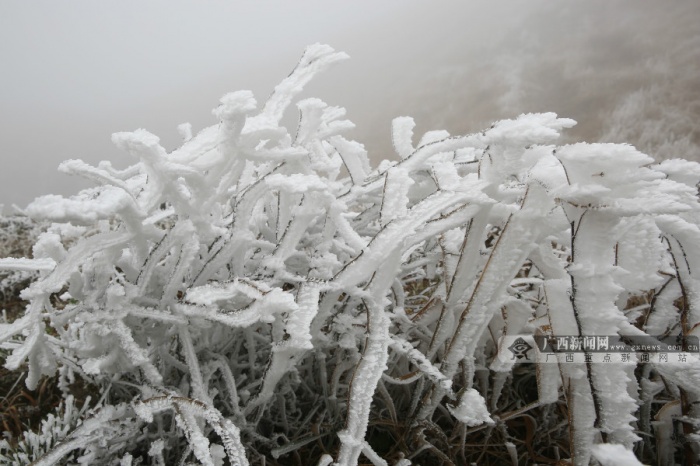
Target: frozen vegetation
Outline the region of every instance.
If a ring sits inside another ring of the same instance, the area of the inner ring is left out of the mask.
[[[107,161],[93,167],[79,160],[64,161],[59,171],[89,178],[96,186],[69,198],[51,195],[38,198],[25,209],[29,218],[51,223],[37,238],[30,257],[0,259],[0,270],[35,274],[20,296],[28,303],[23,315],[0,324],[0,338],[8,370],[27,369],[26,388],[35,389],[43,377],[56,377],[67,396],[37,430],[0,443],[0,460],[22,464],[309,464],[347,466],[369,461],[374,465],[551,463],[568,459],[574,464],[639,464],[636,458],[666,464],[697,459],[700,388],[700,365],[693,354],[686,363],[597,363],[518,364],[501,336],[675,335],[682,342],[700,333],[700,208],[698,198],[699,164],[676,159],[659,163],[627,144],[556,144],[561,132],[576,122],[550,113],[528,114],[495,123],[481,132],[458,137],[436,130],[415,138],[411,117],[395,118],[391,133],[396,155],[372,168],[363,146],[342,136],[351,126],[343,110],[313,98],[297,101],[298,125],[291,131],[280,124],[284,113],[315,74],[348,57],[324,45],[313,45],[262,106],[248,90],[226,94],[214,112],[218,123],[193,135],[190,125],[181,124],[182,146],[168,153],[147,130],[113,134],[114,143],[132,156],[135,164],[118,171]],[[95,396],[79,403],[68,391],[77,378],[91,384]]]

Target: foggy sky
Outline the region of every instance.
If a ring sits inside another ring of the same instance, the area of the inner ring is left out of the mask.
[[[350,54],[351,59],[316,79],[304,93],[347,108],[349,118],[358,125],[352,136],[366,144],[374,161],[392,157],[389,132],[391,118],[409,114],[417,120],[416,132],[444,128],[455,134],[477,131],[496,119],[512,117],[524,112],[553,111],[580,122],[568,135],[568,140],[629,142],[658,158],[681,157],[700,160],[700,3],[694,0],[667,2],[639,1],[444,1],[428,2],[399,0],[330,2],[324,1],[124,1],[0,2],[0,204],[24,206],[38,195],[50,193],[70,194],[89,184],[56,172],[57,165],[65,159],[80,158],[93,164],[105,158],[122,167],[133,160],[111,146],[110,133],[145,128],[159,136],[167,150],[177,147],[176,125],[190,121],[195,131],[215,123],[211,111],[226,92],[250,88],[261,104],[273,88],[292,69],[306,45],[320,41]]]

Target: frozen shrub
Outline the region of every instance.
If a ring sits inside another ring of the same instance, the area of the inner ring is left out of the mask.
[[[39,224],[24,216],[19,215],[5,216],[0,215],[0,257],[11,257],[18,258],[31,256],[32,247],[45,225]],[[0,308],[3,320],[13,320],[17,314],[21,314],[23,307],[23,303],[18,297],[19,291],[25,287],[31,279],[36,278],[36,273],[31,270],[0,270]],[[0,214],[2,209],[0,204]]]
[[[322,44],[309,47],[290,76],[280,83],[261,109],[249,91],[226,94],[214,112],[220,123],[192,135],[188,125],[181,126],[185,142],[169,154],[147,130],[114,134],[113,142],[136,159],[128,169],[116,170],[106,161],[95,167],[75,159],[62,163],[61,171],[88,177],[97,185],[70,198],[43,196],[26,208],[30,217],[54,222],[37,240],[32,258],[0,260],[0,269],[35,270],[39,277],[21,293],[29,303],[24,316],[0,328],[8,369],[28,365],[27,387],[56,372],[64,382],[80,376],[101,387],[102,396],[77,425],[35,464],[53,464],[68,455],[85,464],[171,464],[195,460],[204,465],[264,463],[300,453],[307,464],[356,465],[362,454],[375,464],[409,464],[412,458],[430,455],[461,464],[476,460],[466,445],[476,436],[486,445],[500,439],[504,458],[551,459],[560,454],[582,465],[595,458],[630,457],[641,432],[660,436],[644,455],[673,455],[674,442],[665,440],[670,422],[661,417],[652,433],[650,402],[660,394],[680,401],[679,413],[685,416],[685,455],[692,455],[700,370],[696,358],[684,364],[602,366],[598,363],[538,364],[535,400],[514,397],[523,365],[517,365],[500,337],[520,335],[646,335],[647,328],[690,338],[700,321],[697,183],[700,165],[675,160],[658,164],[628,145],[603,144],[556,146],[560,131],[576,123],[551,113],[523,115],[496,123],[482,133],[460,136],[430,131],[415,144],[412,118],[396,118],[392,136],[397,156],[372,169],[363,146],[342,136],[351,126],[343,110],[313,98],[298,101],[299,123],[293,133],[279,124],[285,111],[312,76],[347,57]],[[512,420],[538,412],[551,433],[570,434],[570,442],[537,452],[509,432]],[[569,422],[549,408],[562,402]]]

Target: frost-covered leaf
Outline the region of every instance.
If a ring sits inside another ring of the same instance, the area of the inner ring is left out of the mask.
[[[495,424],[490,416],[483,397],[474,389],[468,389],[461,394],[457,405],[453,407],[447,406],[453,416],[461,422],[470,427],[476,426],[484,423],[491,424]]]

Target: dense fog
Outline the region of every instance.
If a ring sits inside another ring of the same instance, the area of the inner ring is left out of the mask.
[[[445,128],[454,134],[478,130],[497,119],[508,118],[521,113],[551,111],[578,121],[578,126],[566,132],[572,140],[627,142],[657,158],[687,158],[700,161],[700,5],[696,2],[569,2],[521,3],[516,11],[502,7],[499,15],[492,11],[485,22],[478,16],[460,14],[428,16],[435,34],[426,36],[431,45],[415,57],[413,73],[391,88],[386,111],[379,115],[370,128],[373,142],[383,138],[389,115],[404,114],[412,115],[423,129]]]

